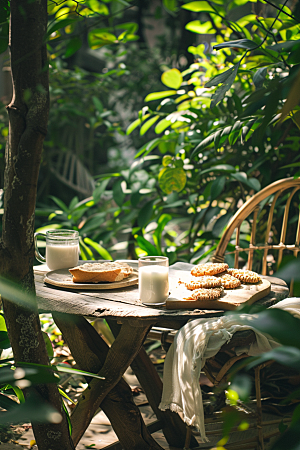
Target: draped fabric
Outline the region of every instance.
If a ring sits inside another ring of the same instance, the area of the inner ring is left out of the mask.
[[[203,441],[208,441],[205,434],[204,417],[201,389],[199,383],[200,373],[207,359],[213,357],[225,343],[229,342],[235,332],[246,330],[254,330],[256,337],[256,341],[247,347],[240,347],[235,349],[237,355],[244,353],[253,356],[269,351],[280,345],[269,336],[258,331],[251,324],[251,319],[255,316],[250,314],[230,314],[218,318],[204,319],[197,319],[189,322],[178,331],[167,354],[164,365],[162,398],[159,408],[163,410],[169,409],[180,414],[186,424],[197,427]],[[287,311],[300,319],[300,298],[290,298],[279,302],[270,308],[279,308]]]

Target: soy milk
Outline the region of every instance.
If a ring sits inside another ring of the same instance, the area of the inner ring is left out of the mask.
[[[55,245],[47,244],[46,249],[46,264],[50,270],[54,270],[66,268],[72,268],[78,264],[79,254],[79,248],[78,244],[68,245],[59,244]]]

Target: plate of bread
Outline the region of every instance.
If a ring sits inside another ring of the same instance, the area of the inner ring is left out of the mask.
[[[131,266],[125,262],[118,262],[104,261],[102,262],[97,261],[93,262],[80,264],[78,266],[68,269],[61,269],[53,271],[47,273],[44,279],[44,282],[58,287],[70,289],[104,290],[122,288],[138,284],[138,272]]]

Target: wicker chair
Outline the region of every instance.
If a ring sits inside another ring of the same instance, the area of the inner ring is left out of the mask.
[[[284,252],[292,252],[296,258],[299,252],[300,230],[299,200],[295,201],[295,193],[300,190],[300,179],[288,178],[274,182],[260,191],[252,197],[237,211],[228,224],[222,236],[212,260],[217,263],[227,261],[231,267],[237,268],[241,267],[256,271],[264,275],[272,275],[276,271],[282,260]],[[233,340],[223,346],[215,357],[208,359],[203,369],[210,381],[216,386],[226,381],[230,368],[239,360],[248,355],[236,356],[234,350],[236,343],[246,345],[251,343],[255,337],[253,331],[236,333]],[[260,386],[260,373],[262,366],[255,369],[255,383],[257,406],[257,424],[258,436],[253,448],[264,450],[264,438],[262,428],[262,412]],[[157,340],[160,334],[164,344],[172,343],[176,331],[171,330],[160,333],[158,329],[153,329],[147,337]],[[192,429],[188,428],[185,448],[188,449]],[[289,216],[295,217],[295,210],[298,215],[298,219],[289,225]],[[248,234],[250,230],[250,241],[243,239],[243,233]],[[246,224],[246,232],[244,228]]]
[[[244,204],[236,213],[229,222],[223,234],[213,257],[213,262],[224,262],[229,255],[234,255],[234,267],[237,268],[241,266],[241,254],[248,254],[247,261],[243,260],[242,264],[249,270],[253,269],[259,272],[263,275],[272,275],[281,263],[284,251],[292,252],[296,258],[299,252],[300,230],[299,199],[294,206],[293,204],[294,196],[300,188],[300,178],[288,178],[274,182],[260,191],[248,200]],[[251,233],[249,242],[244,241],[242,246],[241,241],[242,228],[245,222],[250,226]],[[298,212],[298,221],[287,227],[292,205]],[[259,236],[261,242],[257,242],[258,229],[260,231]],[[232,238],[235,234],[235,244],[231,243]],[[279,234],[280,222],[281,220],[281,230]],[[291,240],[294,234],[293,243]],[[234,247],[232,250],[227,247]]]

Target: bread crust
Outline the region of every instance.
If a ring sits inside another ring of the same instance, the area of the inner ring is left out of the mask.
[[[114,282],[121,281],[132,273],[133,269],[129,265],[125,263],[109,262],[105,262],[101,263],[86,263],[72,268],[68,270],[73,276],[73,283],[87,283]]]

